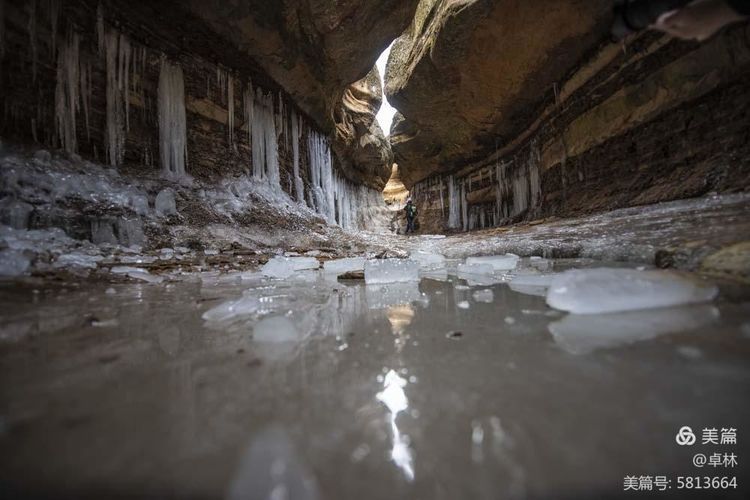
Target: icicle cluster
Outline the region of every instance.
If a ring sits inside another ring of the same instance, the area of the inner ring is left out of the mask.
[[[76,120],[80,105],[80,87],[81,81],[80,74],[79,51],[80,37],[76,34],[71,34],[63,47],[59,51],[57,67],[57,78],[55,96],[55,114],[58,138],[65,151],[72,154],[77,152]]]
[[[183,72],[180,66],[171,63],[163,57],[160,72],[158,94],[158,112],[161,164],[165,176],[175,180],[179,180],[185,177],[187,158],[187,137],[184,83]]]
[[[335,200],[333,186],[333,173],[331,152],[330,145],[327,138],[315,131],[310,131],[308,138],[308,145],[313,201],[311,205],[315,207],[316,211],[325,218],[328,223],[335,224]]]

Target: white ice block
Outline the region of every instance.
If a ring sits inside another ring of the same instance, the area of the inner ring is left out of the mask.
[[[519,256],[512,254],[505,254],[507,255],[497,256],[469,257],[466,261],[466,265],[479,265],[488,264],[492,266],[495,271],[508,271],[516,268],[519,260]]]
[[[262,267],[261,271],[264,276],[280,279],[289,278],[297,271],[318,269],[320,265],[317,259],[310,257],[275,257]]]
[[[364,271],[366,259],[359,257],[347,258],[328,261],[324,263],[324,272],[330,274],[343,274],[351,272]]]
[[[594,269],[574,270],[559,274],[553,279],[547,295],[547,302],[551,307],[576,314],[597,314],[668,307],[686,304],[707,302],[716,298],[718,291],[716,286],[685,277],[677,273],[666,271],[641,271],[618,268],[600,268]]]
[[[413,260],[397,259],[368,260],[365,265],[365,279],[367,284],[400,283],[419,281],[419,263]]]

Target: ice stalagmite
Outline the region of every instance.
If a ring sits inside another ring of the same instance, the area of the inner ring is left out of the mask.
[[[158,110],[161,164],[165,176],[175,180],[179,180],[185,177],[187,157],[187,144],[186,121],[185,98],[183,72],[180,66],[169,62],[166,58],[162,58],[158,94]]]
[[[58,138],[65,151],[72,154],[77,152],[76,119],[80,105],[79,50],[80,37],[76,34],[71,34],[59,53],[57,68],[57,78],[55,96],[55,114]]]

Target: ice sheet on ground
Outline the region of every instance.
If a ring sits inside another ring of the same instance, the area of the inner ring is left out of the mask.
[[[368,284],[366,287],[366,296],[368,307],[373,310],[386,309],[393,306],[406,305],[421,300],[421,295],[417,281],[410,283],[399,283],[383,285],[374,285]]]
[[[484,289],[486,290],[481,290],[477,291],[472,294],[473,297],[476,302],[487,303],[494,303],[494,295],[493,291],[489,289]]]
[[[553,308],[577,314],[597,314],[657,308],[712,301],[719,294],[716,286],[684,277],[677,273],[666,271],[641,271],[618,268],[599,268],[568,271],[558,275],[554,278],[547,295],[547,303]]]
[[[29,269],[31,264],[30,260],[23,252],[16,250],[9,250],[8,249],[0,251],[0,276],[9,277],[16,277],[25,274]]]
[[[349,272],[364,271],[366,259],[359,257],[347,258],[328,261],[324,263],[324,272],[332,274],[344,274]]]
[[[415,282],[419,282],[419,263],[413,260],[399,259],[368,260],[365,265],[365,279],[367,284],[373,284]]]
[[[260,300],[256,297],[245,295],[239,299],[227,301],[205,312],[201,317],[208,322],[224,322],[252,315],[259,311],[261,304]]]
[[[135,279],[138,279],[146,282],[153,283],[160,283],[164,280],[162,277],[153,275],[144,269],[134,267],[122,266],[112,267],[111,272],[115,274],[123,274]]]
[[[283,279],[288,278],[298,271],[319,269],[320,264],[316,258],[308,257],[274,257],[260,269],[264,276],[279,279]]]
[[[571,314],[556,322],[551,323],[548,328],[557,343],[565,350],[573,354],[587,354],[598,349],[612,348],[654,338],[661,335],[676,332],[687,331],[703,327],[718,321],[720,317],[718,309],[711,305],[688,306],[596,315],[581,315]]]
[[[466,258],[466,265],[484,265],[488,264],[492,266],[495,271],[507,271],[515,269],[520,259],[519,256],[512,254],[505,254],[507,255],[493,256],[472,257]]]
[[[440,254],[432,253],[421,251],[411,252],[410,259],[419,263],[421,270],[427,272],[446,268],[446,260],[444,256]]]

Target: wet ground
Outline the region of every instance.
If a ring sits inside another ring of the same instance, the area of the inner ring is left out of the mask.
[[[341,283],[310,273],[285,282],[213,274],[178,283],[53,287],[7,285],[0,289],[0,492],[2,497],[109,498],[115,497],[182,498],[359,499],[568,498],[639,497],[645,494],[623,491],[626,476],[666,476],[669,488],[658,497],[688,498],[678,487],[678,476],[737,477],[738,489],[693,492],[696,498],[748,498],[750,446],[750,305],[746,288],[727,287],[714,304],[604,316],[569,316],[548,308],[539,290],[501,285],[481,286],[453,278],[387,286]],[[261,310],[221,318],[215,307],[243,296],[261,299]],[[696,468],[692,463],[695,453],[735,453],[738,466]],[[702,428],[737,429],[737,444],[700,445]],[[686,424],[698,432],[698,445],[678,446],[674,436]],[[557,261],[557,269],[583,264]]]

